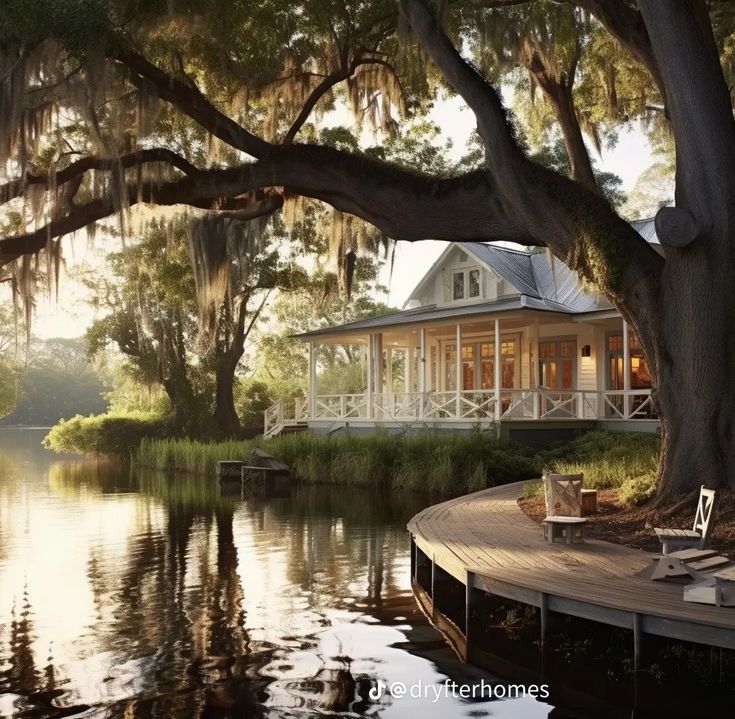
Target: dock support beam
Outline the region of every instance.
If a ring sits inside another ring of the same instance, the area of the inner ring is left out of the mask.
[[[638,672],[640,668],[641,662],[642,638],[642,627],[640,614],[635,613],[632,615],[634,650],[634,671]]]
[[[541,642],[542,647],[546,643],[548,635],[549,621],[548,594],[542,592],[540,595],[540,601],[539,605],[540,611],[540,620]]]

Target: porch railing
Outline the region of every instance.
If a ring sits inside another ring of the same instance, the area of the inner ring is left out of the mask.
[[[269,437],[277,435],[286,425],[306,421],[308,412],[307,413],[308,402],[306,398],[296,397],[285,400],[279,400],[266,410],[264,414],[264,436]]]
[[[338,421],[371,420],[376,422],[397,421],[492,421],[498,419],[496,408],[497,398],[494,390],[478,390],[414,393],[376,393],[369,399],[367,394],[319,395],[315,398],[315,410],[312,417],[308,417],[308,400],[301,398],[277,402],[265,412],[265,435],[270,436],[279,432],[284,426],[309,419]],[[650,389],[624,390],[553,390],[541,388],[502,389],[500,396],[500,419],[504,421],[577,419],[600,420],[622,420],[657,419]]]

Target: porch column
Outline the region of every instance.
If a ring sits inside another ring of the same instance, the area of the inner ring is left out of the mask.
[[[366,418],[372,418],[372,401],[374,377],[374,339],[372,334],[369,334],[367,338],[367,376],[366,399]]]
[[[419,409],[419,418],[422,419],[424,415],[424,395],[426,391],[426,329],[422,327],[420,330],[420,343],[419,352],[418,375]]]
[[[540,415],[540,396],[538,391],[539,385],[540,365],[539,348],[540,326],[537,319],[533,326],[533,338],[530,344],[532,354],[530,372],[531,373],[530,382],[530,386],[535,390],[533,394],[533,418],[538,419]]]
[[[461,416],[461,345],[461,325],[457,322],[456,329],[456,342],[455,365],[456,380],[455,384],[456,402],[456,408],[455,415],[458,420]]]
[[[308,385],[309,417],[315,420],[317,412],[317,382],[316,349],[314,341],[309,341],[309,380]]]
[[[628,323],[623,318],[623,356],[624,370],[623,375],[624,387],[623,410],[625,419],[630,418],[630,398],[628,394],[631,388],[630,365],[629,329]]]
[[[389,394],[393,394],[393,348],[389,345],[385,350],[385,386],[383,391]]]
[[[495,392],[495,416],[497,421],[500,421],[502,413],[501,398],[501,385],[502,381],[501,362],[502,358],[501,351],[500,319],[495,318],[495,356],[494,360],[495,368],[494,376]]]
[[[406,350],[405,354],[406,358],[406,370],[404,379],[405,393],[414,393],[415,357],[415,351],[413,346],[409,346]]]

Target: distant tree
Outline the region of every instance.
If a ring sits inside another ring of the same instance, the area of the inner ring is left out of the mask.
[[[25,363],[12,365],[8,363],[9,373],[0,376],[0,396],[12,397],[14,407],[2,421],[3,425],[48,426],[56,424],[60,419],[72,417],[77,414],[87,415],[105,411],[106,403],[103,394],[107,388],[102,382],[87,358],[83,339],[54,338],[43,341],[35,339],[29,347]]]
[[[675,190],[674,170],[670,165],[664,162],[656,162],[641,173],[637,179],[633,188],[628,194],[626,200],[619,210],[627,219],[653,218],[661,207],[673,205]]]

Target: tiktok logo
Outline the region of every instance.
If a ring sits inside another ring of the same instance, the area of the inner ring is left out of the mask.
[[[371,700],[376,701],[380,701],[384,694],[387,688],[387,684],[381,680],[377,680],[375,686],[370,689],[368,693]]]

